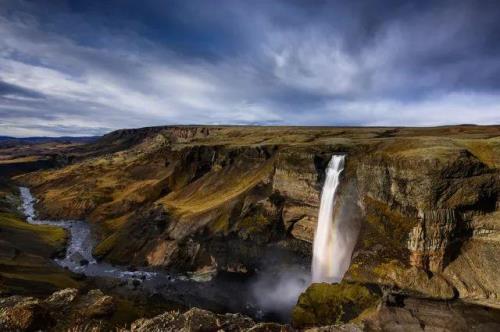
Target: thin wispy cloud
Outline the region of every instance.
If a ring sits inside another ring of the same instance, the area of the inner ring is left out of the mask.
[[[333,1],[222,1],[215,3],[203,1],[18,1],[6,0],[0,10],[0,135],[96,135],[118,128],[173,124],[267,124],[300,125],[434,125],[465,123],[491,124],[500,122],[500,47],[496,41],[500,29],[500,7],[493,2],[445,1],[413,2],[385,1],[376,3]]]

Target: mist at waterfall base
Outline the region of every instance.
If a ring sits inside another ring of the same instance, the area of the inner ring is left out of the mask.
[[[358,207],[356,202],[342,200],[337,198],[337,193],[340,181],[340,176],[344,167],[345,155],[333,155],[326,170],[326,179],[322,190],[319,215],[313,245],[313,258],[310,272],[299,267],[290,267],[278,273],[263,273],[259,279],[253,284],[252,290],[255,301],[265,310],[276,314],[282,317],[289,317],[291,311],[295,305],[300,294],[305,291],[312,282],[319,282],[336,283],[341,281],[350,264],[353,250],[356,243],[360,227],[358,219],[354,217]],[[345,197],[352,199],[353,186],[349,184],[344,187]]]
[[[299,296],[309,285],[311,281],[311,277],[308,270],[297,266],[291,267],[284,267],[279,271],[263,271],[259,275],[258,279],[251,285],[251,290],[254,300],[267,316],[271,315],[279,317],[280,320],[287,321],[290,317],[290,313],[296,303]]]

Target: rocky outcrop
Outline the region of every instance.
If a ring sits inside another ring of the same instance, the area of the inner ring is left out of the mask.
[[[5,331],[107,331],[114,330],[122,332],[169,331],[226,331],[263,332],[275,331],[279,332],[296,331],[318,332],[337,331],[425,331],[429,330],[452,331],[497,331],[500,327],[500,316],[498,310],[456,302],[433,301],[389,295],[381,299],[375,292],[361,285],[344,284],[338,285],[314,284],[302,295],[294,311],[294,327],[286,324],[259,322],[240,314],[219,314],[194,307],[186,311],[171,310],[150,318],[141,318],[126,324],[117,317],[130,315],[130,308],[120,314],[116,299],[97,290],[81,293],[75,289],[64,289],[55,293],[43,300],[31,297],[15,296],[0,298],[0,330]],[[348,319],[350,323],[341,323]]]
[[[86,330],[105,331],[111,327],[108,319],[115,310],[115,304],[113,298],[104,294],[99,290],[94,290],[90,291],[86,294],[79,294],[78,289],[65,289],[54,293],[46,299],[42,300],[30,297],[14,296],[0,299],[0,330],[5,331],[72,330]]]
[[[411,252],[410,264],[434,272],[441,272],[456,249],[457,243],[467,238],[468,224],[473,214],[482,214],[494,211],[499,189],[498,175],[467,151],[455,149],[434,151],[430,149],[422,149],[419,154],[409,152],[405,154],[381,156],[367,162],[363,160],[357,170],[357,178],[361,195],[370,197],[384,203],[390,208],[417,221],[408,238],[408,248]]]
[[[165,312],[165,313],[150,319],[139,319],[131,324],[130,332],[177,331],[203,331],[254,332],[263,331],[274,332],[272,331],[281,332],[293,331],[290,327],[274,323],[257,323],[248,317],[238,314],[218,314],[197,308],[193,308],[183,313],[177,311]]]
[[[485,257],[474,257],[484,265],[490,277],[475,269],[471,269],[464,259],[464,249],[474,246],[473,235],[478,226],[472,221],[477,217],[491,215],[496,209],[500,184],[498,172],[490,168],[465,149],[438,149],[430,147],[406,150],[395,152],[379,151],[374,158],[361,160],[356,170],[359,193],[362,197],[366,215],[358,246],[350,272],[354,280],[366,280],[375,277],[378,282],[425,296],[445,299],[457,296],[464,298],[468,297],[464,285],[468,285],[486,300],[496,297],[486,281],[489,291],[481,293],[477,280],[493,279],[494,263]],[[492,241],[485,245],[491,250],[497,247],[496,241]],[[458,269],[467,272],[451,274]]]
[[[497,331],[500,327],[500,316],[498,311],[478,306],[472,306],[458,302],[454,303],[407,298],[409,299],[394,299],[382,305],[375,311],[359,318],[363,326],[363,330],[372,331],[441,331],[457,332],[478,331]]]
[[[33,331],[45,329],[54,324],[54,320],[49,314],[47,309],[43,306],[42,306],[40,301],[34,298],[28,297],[13,296],[5,299],[0,299],[0,329],[4,331]]]
[[[471,225],[473,235],[460,247],[460,254],[453,260],[449,264],[444,270],[443,275],[452,282],[460,297],[469,301],[499,308],[500,288],[500,279],[491,277],[497,275],[498,271],[500,252],[500,214],[497,210],[495,213],[477,216],[473,218]]]
[[[283,201],[282,206],[282,217],[285,229],[295,237],[302,240],[309,242],[313,241],[315,227],[319,205],[321,191],[322,175],[320,168],[324,170],[326,166],[323,159],[310,151],[298,149],[299,150],[288,150],[280,151],[277,158],[273,180],[273,190],[280,195]]]
[[[337,285],[313,284],[301,295],[292,315],[294,327],[302,328],[308,325],[314,325],[315,327],[305,328],[304,331],[451,331],[497,331],[500,326],[500,314],[498,310],[456,301],[453,302],[414,298],[385,293],[382,297],[377,296],[376,292],[371,291],[364,286],[357,284],[348,284],[344,282]],[[323,326],[327,323],[334,325]]]

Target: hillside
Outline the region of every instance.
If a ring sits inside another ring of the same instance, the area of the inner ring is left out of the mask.
[[[77,151],[79,146],[93,141],[97,139],[96,137],[29,137],[19,138],[4,136],[0,136],[0,178],[7,178],[19,174],[30,172],[41,169],[51,168],[68,164],[70,161],[68,155],[73,154]]]
[[[99,227],[101,240],[93,252],[96,256],[114,263],[183,271],[205,270],[209,266],[219,271],[254,271],[270,265],[277,253],[288,259],[281,264],[308,264],[325,167],[332,153],[344,153],[348,156],[341,197],[353,223],[361,223],[361,231],[348,276],[350,280],[366,282],[372,281],[410,293],[435,298],[453,298],[456,294],[464,300],[498,307],[498,265],[495,258],[500,254],[498,206],[500,151],[500,126],[465,126],[426,128],[214,127],[177,126],[124,130],[111,133],[84,147],[78,153],[84,159],[59,169],[35,172],[15,179],[31,187],[39,199],[38,208],[43,216],[55,219],[85,219]]]

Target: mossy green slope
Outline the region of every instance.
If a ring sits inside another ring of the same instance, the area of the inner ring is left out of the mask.
[[[296,305],[293,310],[292,315],[292,325],[297,328],[302,328],[310,326],[317,326],[332,325],[350,321],[358,316],[364,311],[376,305],[379,298],[377,294],[361,284],[343,282],[339,284],[332,284],[322,283],[312,284],[305,292],[301,294]]]
[[[0,212],[0,292],[22,294],[26,293],[44,295],[64,287],[80,287],[79,282],[73,279],[73,275],[55,264],[51,258],[64,252],[67,239],[66,231],[59,227],[44,225],[34,225],[28,224],[17,211],[15,203],[19,202],[17,195],[17,188],[9,184],[0,188],[2,195],[9,198],[5,201],[10,203],[3,206]]]

